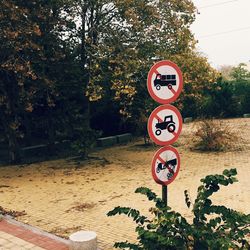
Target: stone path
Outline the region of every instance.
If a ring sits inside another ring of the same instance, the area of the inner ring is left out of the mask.
[[[21,223],[15,221],[11,219],[3,218],[0,222],[0,250],[31,250],[29,249],[36,250],[68,250],[68,246],[67,241],[53,235],[48,234],[30,226],[27,226]]]
[[[76,161],[72,159],[63,159],[24,165],[0,167],[0,205],[7,210],[25,211],[25,215],[19,216],[16,220],[40,228],[45,231],[63,237],[67,237],[78,230],[88,230],[97,232],[98,246],[101,250],[113,250],[114,243],[127,240],[132,243],[136,242],[135,223],[125,216],[106,217],[108,212],[117,206],[127,206],[140,210],[143,215],[150,216],[148,209],[154,205],[142,195],[134,193],[135,189],[142,186],[148,187],[161,196],[161,186],[156,184],[152,178],[151,171],[151,160],[158,147],[153,146],[145,147],[142,140],[124,145],[102,149],[91,154],[91,158],[87,161]],[[226,152],[199,152],[190,150],[195,129],[194,123],[184,124],[182,133],[178,141],[175,145],[181,156],[181,169],[176,179],[169,187],[169,204],[175,211],[179,212],[191,222],[193,217],[191,210],[187,208],[184,199],[184,190],[188,190],[193,201],[195,200],[197,188],[200,184],[200,179],[209,174],[221,174],[224,169],[237,168],[239,182],[222,188],[212,199],[214,204],[223,205],[244,213],[249,213],[250,209],[250,184],[249,180],[250,172],[249,164],[250,160],[250,118],[222,120],[225,124],[233,128],[234,132],[242,139],[236,140],[232,139],[234,148]]]

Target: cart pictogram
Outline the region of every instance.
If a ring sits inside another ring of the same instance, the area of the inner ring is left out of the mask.
[[[159,162],[156,169],[156,173],[160,173],[160,171],[164,171],[166,169],[170,170],[169,171],[168,175],[167,173],[167,178],[170,179],[171,179],[174,174],[175,168],[177,164],[177,159],[173,159],[168,161],[167,161],[164,163],[160,162],[160,164]]]
[[[159,103],[163,104],[167,104],[172,102],[175,101],[180,94],[183,87],[183,82],[182,73],[178,66],[172,62],[170,61],[165,60],[155,63],[148,73],[147,86],[149,93],[152,98]]]
[[[182,127],[182,118],[180,113],[177,108],[171,105],[162,105],[155,109],[151,114],[148,120],[148,133],[150,137],[156,144],[161,145],[167,145],[171,144],[177,140],[181,131]]]
[[[178,151],[174,148],[170,146],[166,146],[161,148],[155,153],[155,154],[153,158],[152,165],[152,173],[154,180],[158,183],[163,185],[167,185],[174,181],[179,171],[180,167],[180,157]]]

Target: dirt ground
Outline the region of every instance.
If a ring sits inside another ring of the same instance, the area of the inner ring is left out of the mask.
[[[111,250],[114,242],[128,240],[132,242],[136,240],[136,236],[134,232],[135,224],[128,218],[124,216],[107,217],[106,213],[116,206],[129,206],[140,210],[143,214],[148,214],[148,210],[152,205],[144,196],[134,193],[136,187],[147,186],[160,195],[161,191],[161,186],[155,183],[151,175],[151,160],[158,147],[152,145],[147,147],[143,146],[143,140],[137,140],[129,144],[98,150],[91,154],[91,159],[84,162],[79,162],[72,159],[62,159],[26,165],[0,167],[0,204],[4,209],[21,211],[25,210],[26,215],[20,216],[18,220],[41,228],[47,231],[66,237],[77,230],[92,230],[97,232],[100,250]],[[223,188],[213,196],[214,204],[223,204],[244,213],[250,213],[250,119],[238,119],[222,120],[228,125],[242,138],[236,142],[232,150],[218,153],[203,153],[190,151],[191,142],[195,129],[193,123],[185,124],[181,136],[175,145],[181,156],[181,169],[175,181],[169,185],[169,205],[175,210],[192,219],[191,211],[185,205],[183,192],[186,188],[194,201],[196,195],[196,191],[201,178],[209,174],[221,173],[226,168],[237,168],[239,182],[231,186]]]

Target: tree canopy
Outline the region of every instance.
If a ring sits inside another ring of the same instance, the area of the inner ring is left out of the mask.
[[[134,131],[138,124],[155,104],[150,100],[146,88],[146,79],[149,68],[158,60],[169,59],[177,63],[184,73],[185,84],[185,90],[177,105],[183,109],[193,101],[200,98],[200,90],[204,84],[209,85],[216,81],[217,73],[209,64],[206,58],[195,51],[196,42],[190,29],[190,25],[194,22],[196,8],[191,0],[178,1],[174,0],[165,1],[143,0],[134,1],[124,0],[54,0],[45,1],[39,0],[22,2],[15,0],[1,0],[0,25],[0,105],[3,142],[8,144],[11,162],[17,162],[20,158],[20,147],[42,143],[48,143],[52,152],[55,141],[68,139],[81,147],[89,147],[91,138],[98,134],[93,130],[101,130],[105,135],[130,130]]]

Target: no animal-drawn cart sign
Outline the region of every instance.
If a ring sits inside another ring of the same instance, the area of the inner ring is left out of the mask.
[[[152,165],[152,174],[155,181],[159,184],[166,186],[173,182],[176,177],[178,174],[180,167],[180,157],[178,151],[174,148],[170,146],[166,146],[161,148],[155,153],[155,154],[153,158]]]
[[[148,120],[148,133],[150,137],[156,144],[164,146],[165,145],[169,145],[176,141],[178,138],[180,134],[182,127],[182,118],[180,113],[177,108],[171,105],[164,105],[157,107],[151,114]]]
[[[176,100],[180,94],[183,87],[183,82],[182,73],[178,66],[174,63],[170,61],[165,60],[163,61],[157,62],[150,70],[148,74],[147,85],[148,90],[151,97],[157,102],[163,104],[167,104],[172,102]]]

